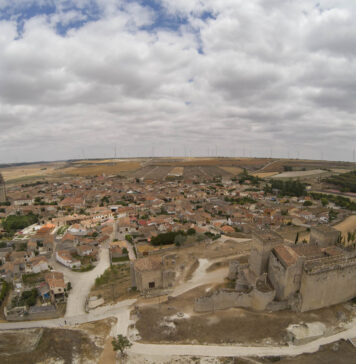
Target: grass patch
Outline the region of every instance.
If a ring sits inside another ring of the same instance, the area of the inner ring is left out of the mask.
[[[129,275],[129,267],[125,265],[120,265],[116,266],[112,266],[105,271],[102,275],[96,278],[95,283],[95,287],[99,287],[109,283],[112,283],[113,281],[117,281],[126,277]]]
[[[42,272],[38,273],[33,273],[23,274],[22,277],[23,283],[33,285],[31,284],[36,284],[44,281],[44,273]]]
[[[112,262],[122,262],[129,261],[129,256],[127,255],[125,256],[112,258]]]
[[[64,233],[69,227],[68,225],[63,225],[65,226],[61,226],[57,231],[57,235],[63,235]]]
[[[73,271],[78,272],[86,272],[90,271],[95,268],[95,266],[91,264],[90,265],[84,266],[80,268],[76,269],[72,269]]]

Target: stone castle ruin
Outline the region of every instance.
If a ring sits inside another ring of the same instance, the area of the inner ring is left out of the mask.
[[[259,310],[271,310],[290,309],[302,312],[321,308],[347,301],[356,296],[356,250],[348,250],[338,245],[340,233],[331,227],[323,225],[311,228],[310,244],[283,244],[283,240],[277,233],[270,231],[261,231],[253,234],[253,245],[248,263],[241,264],[237,261],[231,261],[230,266],[229,278],[235,280],[235,290],[220,290],[203,297],[198,298],[195,303],[195,311],[204,312],[235,307],[244,307]]]
[[[5,181],[1,173],[0,174],[0,203],[3,202],[5,202],[7,199],[6,190]]]

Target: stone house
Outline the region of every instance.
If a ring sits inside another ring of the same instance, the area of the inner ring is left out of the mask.
[[[38,273],[43,271],[47,271],[49,269],[48,264],[48,260],[43,256],[38,256],[31,258],[28,263],[28,269],[33,273]]]
[[[155,289],[163,289],[168,288],[173,286],[175,280],[174,259],[168,256],[163,257],[161,256],[154,255],[138,259],[131,265],[131,275],[132,285],[137,287],[140,292],[144,292],[148,290]]]
[[[82,257],[92,255],[94,251],[94,248],[92,246],[88,245],[80,245],[76,247],[76,251],[78,255]]]

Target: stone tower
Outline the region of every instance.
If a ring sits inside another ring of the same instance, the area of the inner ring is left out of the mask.
[[[4,180],[2,175],[0,172],[0,203],[3,202],[5,202],[7,200],[6,193],[5,180]]]

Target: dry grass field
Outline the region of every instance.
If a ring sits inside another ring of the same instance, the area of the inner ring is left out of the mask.
[[[25,165],[19,166],[0,168],[0,172],[4,176],[5,181],[9,182],[14,181],[21,179],[26,179],[46,177],[57,173],[58,169],[63,167],[66,164],[63,162],[53,162],[55,163],[35,164]]]
[[[356,215],[354,215],[347,217],[345,220],[338,224],[332,227],[334,228],[342,233],[342,234],[347,240],[347,234],[348,232],[352,232],[356,230]]]
[[[284,166],[289,166],[293,168],[293,170],[302,170],[304,167],[306,170],[319,169],[331,169],[329,170],[335,169],[350,170],[356,168],[356,164],[351,162],[331,161],[311,160],[289,159],[280,159],[269,165],[263,168],[263,172],[284,172]]]
[[[252,173],[250,174],[256,177],[263,178],[268,178],[274,176],[278,174],[278,172],[254,172],[256,173]]]
[[[102,163],[96,164],[91,164],[87,163],[84,165],[73,166],[66,168],[61,171],[62,174],[66,174],[78,176],[86,176],[103,175],[101,174],[110,175],[121,174],[127,172],[139,169],[141,165],[141,163],[137,161],[123,161],[121,162],[108,163],[106,164]]]
[[[233,176],[239,174],[245,167],[250,173],[262,178],[268,178],[283,172],[285,165],[293,168],[293,173],[301,176],[312,173],[316,170],[329,169],[331,173],[343,173],[356,168],[356,163],[303,160],[297,160],[261,158],[220,158],[155,158],[151,159],[145,158],[122,159],[84,160],[27,164],[19,166],[8,166],[0,168],[0,173],[2,173],[6,181],[12,183],[21,183],[43,178],[56,178],[64,176],[76,176],[119,175],[157,180],[164,179],[171,174],[181,175],[188,179],[197,177],[206,178],[221,176]],[[327,171],[320,171],[321,175]],[[302,171],[305,167],[306,171]]]
[[[170,176],[182,176],[184,172],[184,167],[175,167],[167,174]]]
[[[239,167],[230,167],[218,166],[225,171],[234,175],[238,175],[239,173],[243,172],[243,169]]]

